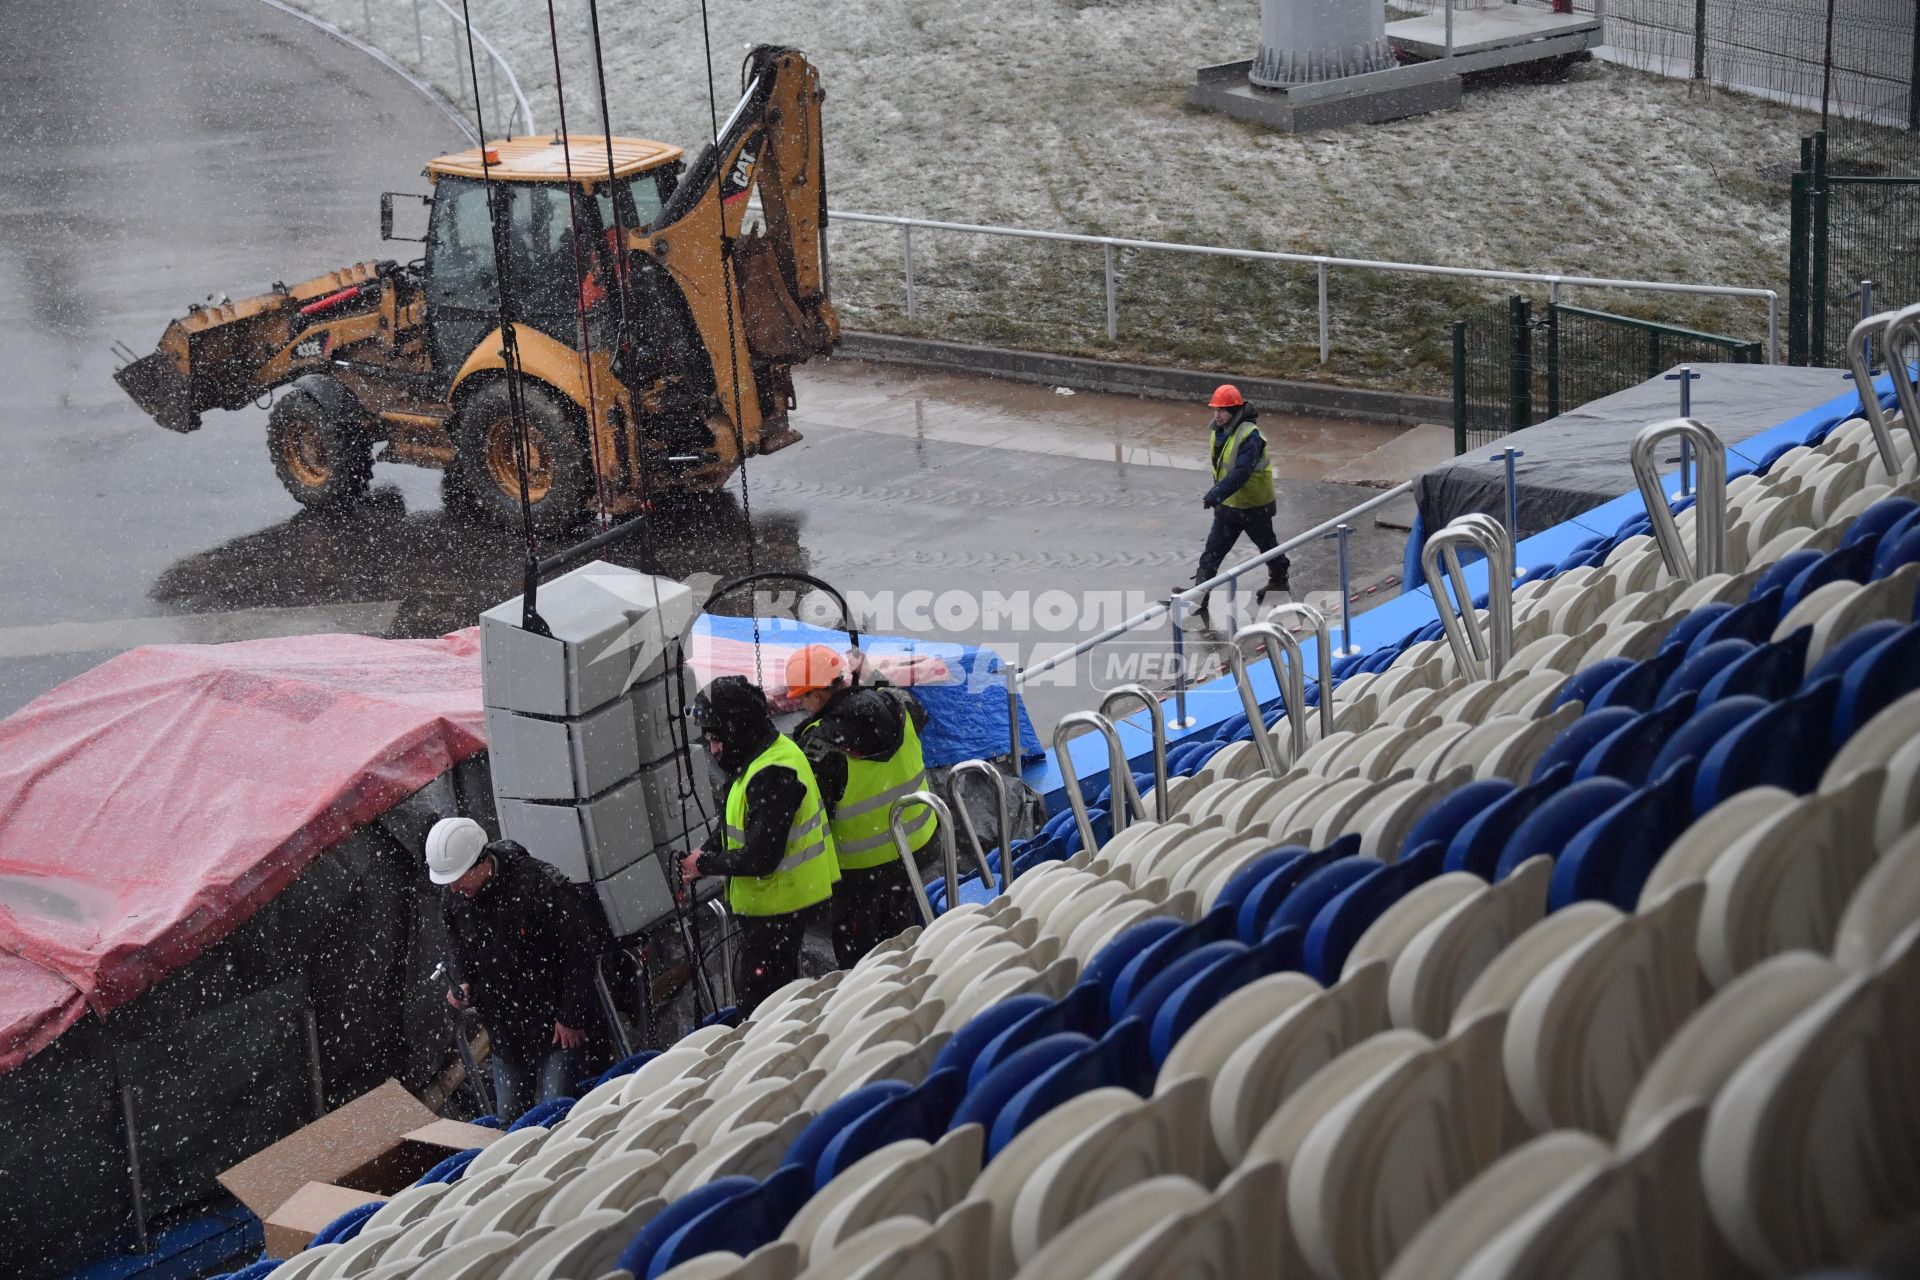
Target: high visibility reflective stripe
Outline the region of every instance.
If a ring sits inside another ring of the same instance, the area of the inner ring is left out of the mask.
[[[878,809],[889,809],[894,802],[927,787],[927,774],[924,769],[906,781],[878,792],[852,805],[844,805],[838,809],[836,816],[843,820],[860,816]]]
[[[855,855],[893,844],[892,832],[881,835],[850,839],[838,844],[839,851],[844,854]]]
[[[743,845],[745,840],[745,830],[731,826],[725,826],[723,830],[725,838],[735,846]]]

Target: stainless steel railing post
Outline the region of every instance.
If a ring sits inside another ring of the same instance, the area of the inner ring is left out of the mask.
[[[949,775],[949,789],[955,798],[958,819],[982,873],[983,881],[990,890],[994,889],[992,869],[967,807],[960,799],[960,785],[963,779],[976,776],[985,779],[994,791],[997,809],[999,847],[1002,866],[998,891],[1004,891],[1011,880],[1011,850],[1013,842],[1010,796],[1006,778],[989,764],[978,759],[961,762],[953,767]]]
[[[1169,785],[1167,762],[1167,738],[1165,714],[1158,699],[1142,685],[1130,684],[1114,688],[1100,704],[1097,711],[1112,720],[1114,707],[1131,699],[1139,701],[1149,714],[1152,736],[1152,757],[1156,798],[1155,819],[1164,823],[1170,816]]]
[[[1428,539],[1421,556],[1423,573],[1460,673],[1466,675],[1478,672],[1479,678],[1492,679],[1500,674],[1511,655],[1513,546],[1501,523],[1479,513],[1458,518]],[[1482,552],[1488,563],[1488,621],[1483,635],[1458,552],[1462,546]],[[1446,594],[1449,580],[1453,590],[1453,601]],[[1440,575],[1444,561],[1446,580]]]
[[[1053,750],[1084,847],[1091,852],[1098,846],[1078,775],[1066,746],[1076,730],[1085,729],[1100,732],[1107,743],[1111,799],[1110,818],[1114,835],[1123,829],[1125,807],[1130,799],[1134,812],[1144,815],[1144,804],[1136,789],[1116,730],[1112,722],[1098,712],[1081,711],[1068,714],[1057,723],[1053,737]]]
[[[1630,462],[1651,522],[1652,534],[1670,573],[1687,584],[1727,570],[1727,503],[1726,450],[1723,442],[1705,426],[1694,419],[1675,419],[1647,426],[1635,435],[1630,447]],[[1655,454],[1658,445],[1675,436],[1690,441],[1699,466],[1695,508],[1695,550],[1690,558],[1684,547],[1659,472]],[[1870,384],[1865,398],[1872,399]]]

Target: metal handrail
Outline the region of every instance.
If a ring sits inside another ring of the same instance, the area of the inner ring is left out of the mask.
[[[1098,847],[1078,774],[1066,765],[1070,758],[1065,746],[1073,735],[1070,731],[1081,727],[1102,733],[1108,749],[1110,786],[1112,791],[1110,818],[1113,834],[1117,835],[1125,826],[1122,786],[1130,793],[1135,813],[1144,816],[1144,805],[1133,783],[1130,768],[1114,724],[1099,712],[1080,711],[1070,713],[1057,723],[1053,735],[1053,748],[1056,759],[1062,763],[1061,773],[1084,847],[1090,853]]]
[[[1172,600],[1190,602],[1288,552],[1317,541],[1336,530],[1338,526],[1412,493],[1412,483],[1408,482],[1395,486],[1300,534],[1277,543],[1275,547],[1238,564],[1208,580],[1154,604],[1139,614],[1019,672],[1016,682],[1022,685],[1039,676],[1077,659],[1097,647],[1167,615]]]
[[[1279,776],[1282,770],[1262,708],[1252,688],[1245,657],[1239,643],[1246,638],[1259,639],[1271,669],[1285,709],[1291,750],[1290,759],[1297,759],[1305,748],[1304,687],[1300,648],[1294,638],[1277,628],[1264,624],[1250,624],[1234,634],[1227,648],[1226,656],[1262,767],[1270,776]],[[1283,666],[1274,648],[1275,644],[1290,660]]]
[[[489,84],[494,89],[495,107],[494,116],[498,117],[497,86],[494,81],[494,67],[504,76],[516,107],[522,134],[532,134],[537,132],[531,107],[510,64],[494,45],[445,0],[433,0],[457,29],[464,28],[470,32],[474,41],[486,54],[489,60],[488,74]],[[456,102],[471,90],[471,85],[461,84],[454,95]],[[455,47],[456,83],[460,71],[461,51]],[[419,0],[415,0],[416,38],[419,32],[418,17]],[[417,49],[424,64],[424,44]]]
[[[1766,302],[1768,317],[1768,364],[1779,364],[1779,297],[1775,289],[1581,276],[1487,268],[1460,267],[1324,255],[1246,249],[957,222],[892,215],[829,210],[828,220],[894,226],[901,230],[905,247],[908,320],[917,316],[912,267],[912,234],[914,229],[1087,245],[1102,247],[1107,278],[1107,326],[1109,341],[1117,337],[1117,313],[1114,250],[1123,249],[1165,252],[1315,267],[1319,285],[1318,320],[1321,364],[1327,362],[1330,346],[1330,315],[1326,280],[1332,268],[1528,283],[1545,285],[1555,299],[1562,288],[1597,288],[1761,299]]]
[[[935,835],[940,842],[946,886],[946,901],[949,908],[955,904],[959,882],[957,850],[952,811],[940,797],[928,790],[919,790],[895,800],[888,810],[890,833],[907,873],[926,923],[931,923],[935,917],[911,847],[903,815],[908,806],[917,805],[931,809],[938,820]],[[984,875],[987,866],[983,857],[980,864]],[[990,874],[987,883],[991,886]]]
[[[1891,323],[1893,313],[1881,313],[1863,318],[1850,329],[1846,344],[1846,353],[1859,395],[1863,416],[1867,423],[1883,464],[1890,476],[1897,474],[1897,459],[1883,408],[1873,388],[1872,374],[1868,356],[1868,344],[1876,337],[1882,338],[1883,353],[1890,351],[1884,336]],[[1896,356],[1887,360],[1890,376],[1897,394],[1906,390],[1906,380],[1897,366],[1901,363]],[[1901,395],[1902,411],[1906,416],[1906,395]]]
[[[1114,688],[1103,700],[1097,709],[1100,715],[1113,719],[1112,710],[1116,704],[1132,699],[1139,701],[1148,712],[1152,733],[1152,760],[1155,782],[1155,812],[1157,821],[1166,822],[1171,815],[1171,809],[1167,760],[1167,740],[1165,712],[1158,699],[1141,684],[1129,684]]]
[[[1916,449],[1916,459],[1920,461],[1920,388],[1903,353],[1909,341],[1920,342],[1920,303],[1893,314],[1886,324],[1882,341],[1892,382],[1901,408],[1901,421]],[[1897,478],[1900,472],[1896,461],[1886,461],[1889,475]],[[1863,398],[1873,398],[1870,392],[1863,393]]]
[[[994,888],[990,864],[967,807],[959,801],[961,781],[970,776],[983,777],[990,782],[996,798],[999,839],[1002,861],[999,891],[1004,891],[1011,879],[1011,849],[1013,844],[1010,798],[1006,779],[1000,771],[984,760],[972,759],[957,764],[950,770],[948,786],[958,805],[958,818],[988,887]]]
[[[1503,526],[1491,518],[1477,513],[1458,518],[1428,539],[1421,556],[1422,571],[1458,667],[1463,675],[1479,669],[1484,679],[1494,679],[1504,668],[1512,653],[1512,587],[1514,547]],[[1457,549],[1464,547],[1479,550],[1488,563],[1488,621],[1484,636],[1482,632]],[[1443,559],[1454,592],[1450,601],[1440,571]]]
[[[1316,643],[1318,706],[1322,738],[1330,737],[1334,730],[1334,688],[1332,678],[1332,652],[1329,621],[1317,608],[1303,602],[1289,602],[1269,610],[1265,625],[1278,628],[1283,619],[1300,617],[1315,635]],[[1304,698],[1304,677],[1301,691]]]
[[[1651,523],[1652,534],[1670,574],[1688,584],[1727,570],[1727,481],[1725,445],[1716,434],[1695,419],[1681,418],[1648,425],[1636,434],[1630,446],[1631,465]],[[1676,435],[1690,446],[1699,464],[1695,488],[1695,551],[1688,557],[1660,476],[1655,454],[1659,445]],[[1874,398],[1869,383],[1862,400]]]

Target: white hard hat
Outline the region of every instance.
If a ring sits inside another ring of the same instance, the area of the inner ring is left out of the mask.
[[[425,855],[431,882],[440,885],[451,884],[472,868],[479,858],[488,840],[485,829],[473,819],[464,817],[450,817],[438,820],[431,829],[425,842]]]

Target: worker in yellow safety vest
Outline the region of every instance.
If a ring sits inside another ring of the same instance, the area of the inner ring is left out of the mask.
[[[834,944],[839,964],[851,966],[879,943],[918,922],[917,905],[889,823],[895,802],[928,786],[920,735],[928,721],[924,708],[911,694],[873,677],[861,680],[864,663],[856,649],[847,659],[830,647],[816,643],[792,654],[786,668],[788,692],[809,716],[794,733],[812,765],[827,808],[843,878],[834,895]],[[934,838],[938,820],[929,806],[911,805],[901,814],[908,845],[916,854]]]
[[[1234,544],[1243,532],[1262,553],[1278,545],[1274,527],[1275,495],[1269,450],[1257,424],[1258,414],[1233,384],[1222,384],[1208,401],[1213,412],[1210,460],[1213,483],[1203,498],[1203,507],[1213,513],[1213,522],[1192,584],[1197,585],[1214,577]],[[1256,603],[1284,603],[1289,600],[1289,559],[1283,554],[1267,562],[1267,580],[1256,596]],[[1205,615],[1209,601],[1202,595],[1195,610]]]
[[[682,877],[689,883],[706,874],[727,876],[727,902],[738,923],[735,999],[744,1014],[798,975],[803,936],[811,929],[824,929],[830,921],[832,895],[840,875],[825,806],[812,768],[799,746],[775,727],[764,693],[742,676],[723,676],[710,683],[695,699],[691,715],[726,780],[723,792],[722,823],[700,850],[688,854],[681,862]]]

